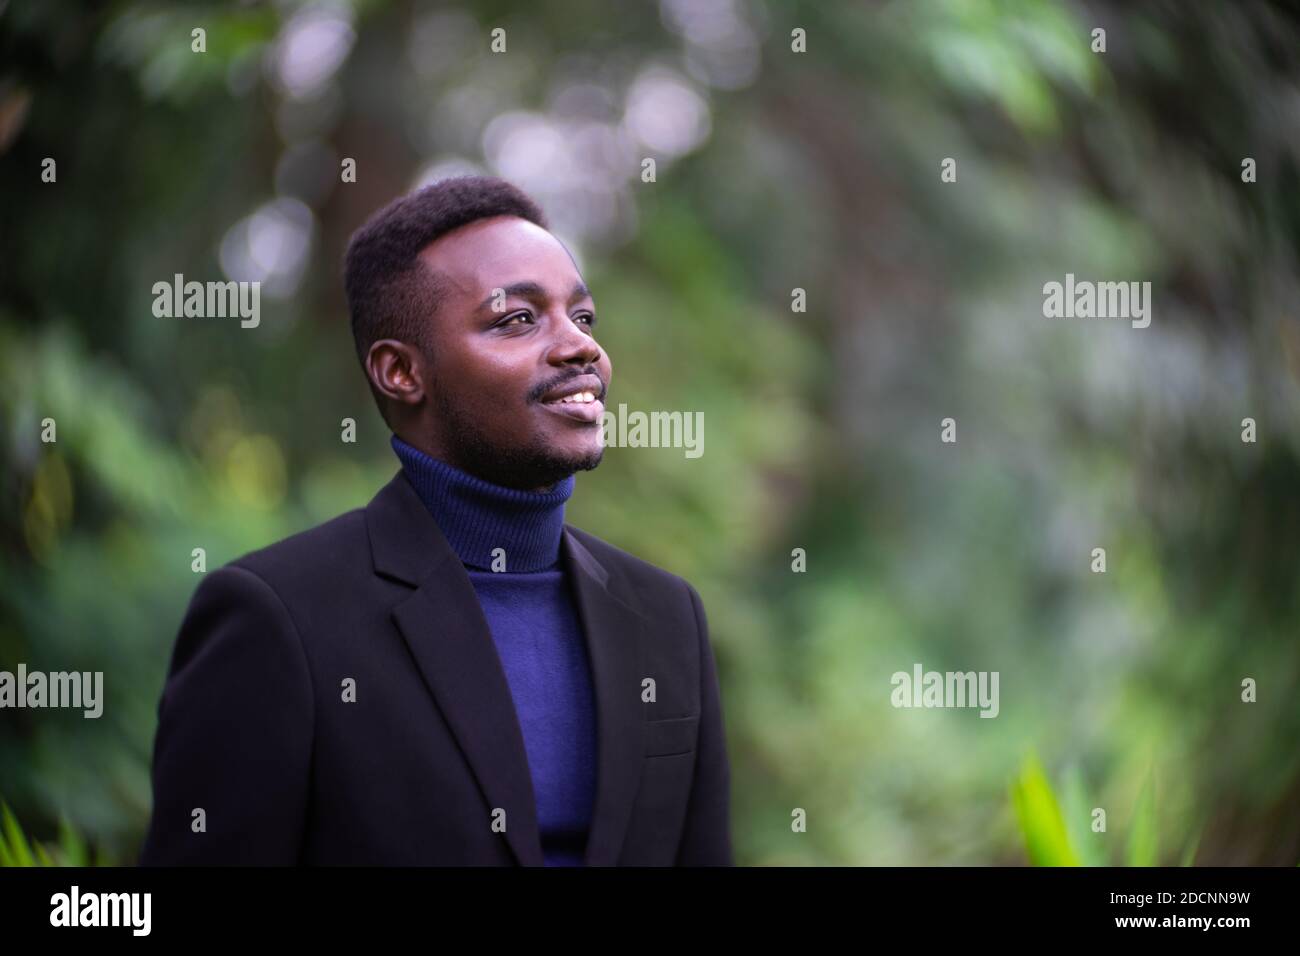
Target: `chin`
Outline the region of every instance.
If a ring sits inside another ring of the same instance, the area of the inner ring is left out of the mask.
[[[597,445],[596,447],[580,457],[579,462],[574,470],[593,470],[599,465],[603,457],[604,449],[603,445]]]
[[[563,444],[557,443],[557,450],[562,449],[561,453],[567,458],[574,461],[593,459],[599,460],[604,451],[604,446],[597,435],[594,440]]]
[[[572,475],[576,472],[594,469],[600,463],[604,450],[603,446],[567,449],[552,444],[541,448],[534,448],[527,452],[518,450],[494,457],[491,467],[484,470],[489,479],[505,486],[524,489],[531,489],[551,485]]]
[[[565,476],[578,471],[591,470],[597,467],[602,459],[604,450],[603,446],[598,445],[590,448],[578,448],[562,451],[554,450],[551,462],[556,473],[563,472]]]

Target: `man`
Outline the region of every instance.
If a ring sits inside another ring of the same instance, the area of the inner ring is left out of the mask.
[[[563,511],[579,470],[595,469],[603,454],[600,423],[612,364],[595,339],[595,305],[573,261],[532,199],[499,178],[463,177],[443,181],[391,203],[352,236],[345,280],[355,343],[402,468],[368,505],[235,561],[203,578],[181,625],[161,701],[153,765],[154,808],[141,859],[142,864],[613,865],[730,865],[729,770],[717,677],[701,600],[690,584],[565,523]]]

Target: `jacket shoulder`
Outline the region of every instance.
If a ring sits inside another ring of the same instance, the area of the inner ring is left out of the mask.
[[[283,578],[284,574],[318,576],[329,569],[352,566],[360,557],[369,562],[370,550],[364,508],[357,508],[234,559],[228,564],[251,571],[269,582]]]

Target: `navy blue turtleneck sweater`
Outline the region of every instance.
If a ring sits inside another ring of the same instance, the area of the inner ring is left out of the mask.
[[[559,558],[565,504],[576,482],[572,474],[546,493],[522,491],[489,483],[428,455],[392,435],[392,444],[406,475],[464,565],[481,604],[508,681],[524,739],[536,801],[536,811],[546,865],[581,865],[595,797],[595,716],[587,652],[569,584]],[[504,554],[505,571],[492,571],[495,548]]]

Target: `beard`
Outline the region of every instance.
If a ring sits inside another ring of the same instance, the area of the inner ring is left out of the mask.
[[[551,490],[554,484],[581,470],[592,470],[598,466],[603,456],[603,445],[592,452],[574,455],[562,453],[549,446],[543,435],[537,434],[525,446],[507,446],[496,442],[478,426],[475,419],[461,413],[458,407],[448,400],[445,389],[435,388],[434,396],[443,430],[444,445],[449,456],[449,463],[481,479],[505,487],[525,491]]]

